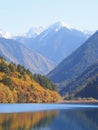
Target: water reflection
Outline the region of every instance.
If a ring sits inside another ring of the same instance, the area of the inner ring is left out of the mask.
[[[84,108],[80,109],[79,108],[77,109],[62,110],[54,111],[46,111],[38,112],[26,113],[22,113],[4,114],[0,114],[0,130],[98,130],[98,109],[91,108],[91,109]]]
[[[77,109],[79,110],[63,110],[59,112],[59,114],[55,120],[51,123],[50,128],[49,130],[98,130],[98,110],[96,109],[79,109],[81,110]]]
[[[40,129],[40,130],[48,125],[49,125],[49,124],[58,114],[58,112],[56,111],[42,111],[44,112],[40,112],[24,113],[20,113],[0,114],[0,130],[32,130],[32,129],[36,130]]]

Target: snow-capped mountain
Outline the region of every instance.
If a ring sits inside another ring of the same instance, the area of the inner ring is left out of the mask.
[[[42,32],[44,31],[45,27],[41,26],[39,27],[33,27],[30,29],[29,30],[25,35],[25,37],[31,38],[35,38],[37,36]]]
[[[64,22],[59,21],[47,27],[41,34],[42,35],[43,34],[42,38],[43,36],[43,38],[47,36],[49,33],[50,35],[59,31],[60,29],[65,28],[69,30],[72,30],[73,28],[71,25],[67,24]]]
[[[25,56],[30,50],[30,54],[32,50],[32,53],[29,57],[28,59],[32,58],[30,57],[35,57],[33,53],[34,52],[35,52],[42,55],[45,58],[34,58],[37,60],[34,62],[34,59],[31,61],[35,63],[36,63],[40,60],[39,59],[48,59],[48,61],[44,60],[43,61],[43,62],[40,66],[44,67],[42,69],[41,69],[44,73],[45,74],[55,65],[56,65],[65,58],[78,48],[90,35],[86,34],[85,33],[74,28],[70,25],[63,22],[57,22],[49,26],[45,27],[31,28],[28,32],[23,34],[24,35],[19,35],[17,34],[16,36],[10,35],[10,33],[0,30],[0,37],[3,37],[7,39],[13,39],[19,41],[18,43],[23,43],[24,45],[28,50],[29,51],[25,51]],[[51,65],[49,65],[50,61],[52,61],[53,66]],[[46,70],[43,71],[43,69],[46,65]],[[9,56],[10,58],[13,54],[10,56]],[[48,65],[47,64],[46,62],[48,62]],[[17,44],[16,41],[15,43]],[[25,59],[24,57],[23,60]],[[29,59],[28,62],[29,64]],[[42,62],[38,63],[39,64]],[[23,64],[24,65],[27,63]],[[37,68],[36,71],[37,73]],[[9,42],[8,40],[7,42]],[[9,53],[11,53],[10,51]],[[20,53],[19,55],[21,55]],[[27,57],[26,55],[25,57]],[[8,51],[8,48],[7,49]],[[7,55],[8,57],[8,54]],[[52,67],[49,67],[50,66]]]
[[[51,25],[46,27],[46,26],[33,27],[29,29],[27,33],[24,34],[24,36],[30,38],[34,38],[39,35],[46,30],[47,32],[48,30],[48,32],[52,30],[53,31],[57,32],[58,31],[62,28],[65,27],[69,29],[70,29],[74,28],[70,25],[63,22],[59,22],[61,21],[57,22]]]
[[[80,31],[67,24],[66,24],[63,22],[57,22],[53,24],[46,28],[43,32],[39,34],[36,38],[32,39],[27,43],[27,39],[26,42],[24,40],[25,45],[31,49],[33,50],[33,49],[46,57],[50,60],[51,60],[57,64],[62,60],[69,55],[76,49],[88,38],[87,35]]]
[[[63,22],[57,22],[51,25],[46,27],[34,28],[30,29],[25,35],[26,36],[20,37],[16,37],[16,40],[22,43],[27,47],[41,54],[50,60],[51,60],[56,64],[57,64],[66,57],[72,53],[76,49],[86,40],[91,36],[91,34],[83,32],[83,31],[78,30],[72,26]]]
[[[0,37],[9,38],[11,38],[11,34],[8,32],[6,32],[0,29]]]
[[[23,35],[20,36],[18,35],[12,38],[22,43],[28,48],[39,53],[54,63],[57,64],[61,61],[66,57],[69,55],[83,43],[90,35],[87,34],[81,31],[76,29],[70,25],[63,22],[57,22],[49,26],[45,27],[31,28],[28,32]],[[1,31],[0,36],[6,38],[10,38],[10,37],[9,33],[3,33],[3,31]]]
[[[52,29],[56,31],[56,32],[60,30],[60,29],[64,27],[69,29],[73,29],[74,28],[70,25],[62,21],[59,21],[49,26],[48,29]]]

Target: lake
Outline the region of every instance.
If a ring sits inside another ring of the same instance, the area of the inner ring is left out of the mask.
[[[0,104],[0,130],[98,130],[98,105],[96,104]]]

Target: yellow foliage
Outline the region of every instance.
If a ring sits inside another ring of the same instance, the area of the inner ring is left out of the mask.
[[[10,121],[10,126],[9,130],[19,130],[17,129],[21,128],[19,129],[25,128],[25,130],[29,130],[32,126],[33,129],[34,126],[38,126],[36,125],[41,121],[43,121],[43,125],[46,120],[48,124],[48,120],[49,122],[54,119],[52,118],[55,117],[58,115],[58,111],[44,111],[40,112],[36,112],[32,113],[34,112],[20,113],[12,113],[4,114],[0,114],[0,130],[7,130],[9,129],[4,129],[6,128],[8,128],[1,124],[5,124],[3,123]]]
[[[46,89],[45,89],[36,82],[35,81],[30,79],[28,75],[25,75],[25,80],[17,78],[16,74],[14,78],[14,76],[12,77],[11,78],[13,85],[14,89],[12,91],[8,88],[9,87],[1,83],[0,84],[0,103],[15,103],[13,102],[17,103],[15,102],[22,103],[34,103],[39,102],[39,103],[43,102],[47,103],[48,102],[57,102],[55,101],[59,100],[60,97],[58,93],[57,92]],[[1,80],[3,75],[4,76],[3,72],[2,75],[0,72],[0,76]]]
[[[40,102],[38,103],[43,102],[55,102],[59,100],[60,96],[57,92],[51,90],[45,89],[36,82],[37,81],[32,80],[28,74],[22,74],[24,75],[20,74],[16,69],[15,71],[11,71],[10,74],[7,75],[6,73],[2,72],[0,72],[0,103],[29,103]],[[8,62],[7,65],[9,65]],[[2,79],[5,78],[5,80]],[[1,59],[0,61],[1,63]]]

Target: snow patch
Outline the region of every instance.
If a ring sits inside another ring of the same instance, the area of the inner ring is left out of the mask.
[[[0,29],[0,37],[9,38],[13,37],[11,35],[11,34]]]
[[[64,22],[57,22],[49,26],[47,30],[55,30],[53,31],[57,32],[62,28],[66,28],[70,30],[74,29],[72,26]]]
[[[44,31],[45,27],[39,26],[41,27],[33,27],[30,29],[29,30],[25,35],[26,36],[30,38],[33,37],[33,38],[37,36],[42,32]]]

